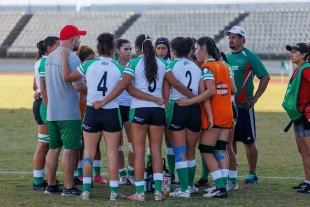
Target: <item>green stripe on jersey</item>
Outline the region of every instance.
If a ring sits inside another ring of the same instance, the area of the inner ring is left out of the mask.
[[[85,61],[81,64],[78,66],[79,71],[85,75],[89,67],[95,62],[100,60],[99,58],[95,58],[95,59]]]
[[[38,71],[40,75],[40,77],[45,77],[45,66],[46,58],[45,57],[40,59],[40,64],[38,70]]]
[[[214,75],[212,71],[213,70],[211,70],[207,68],[203,68],[202,72],[203,80],[212,79],[214,80]]]
[[[130,75],[134,76],[135,70],[136,67],[142,58],[144,56],[139,56],[139,57],[133,60],[129,61],[129,63],[125,66],[124,73],[126,72],[127,73],[132,74]]]

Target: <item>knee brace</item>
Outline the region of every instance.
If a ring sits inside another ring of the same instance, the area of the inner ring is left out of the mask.
[[[134,153],[134,150],[131,142],[128,142],[128,148],[131,153]]]
[[[216,144],[214,153],[217,160],[224,160],[225,157],[224,156],[220,154],[222,152],[226,154],[227,153],[227,149],[226,146],[228,142],[225,140],[218,140]]]
[[[186,157],[186,147],[185,145],[178,147],[174,146],[172,142],[170,142],[175,156],[175,160],[176,164],[178,162],[186,161],[187,160]]]
[[[198,148],[201,154],[213,154],[215,149],[215,146],[206,145],[201,143],[199,143]]]

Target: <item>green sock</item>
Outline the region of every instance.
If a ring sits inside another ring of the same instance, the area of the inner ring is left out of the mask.
[[[163,175],[163,174],[164,173],[153,173],[153,177],[155,186],[155,191],[162,192]]]
[[[82,161],[79,161],[78,164],[78,169],[77,167],[78,175],[78,176],[82,176],[83,174],[83,166]]]
[[[237,183],[237,171],[229,171],[229,180],[232,184],[236,185]]]
[[[170,175],[175,174],[175,156],[172,148],[168,148],[166,149],[167,153],[167,157],[168,167],[169,173]]]
[[[202,172],[201,179],[203,179],[208,180],[209,170],[204,159],[203,158],[202,156],[201,160],[202,168]]]
[[[102,167],[95,167],[93,168],[94,174],[94,176],[96,176],[100,174],[101,168]]]
[[[90,192],[91,188],[92,177],[83,177],[83,192],[86,191]]]
[[[96,176],[100,174],[102,164],[101,160],[94,160],[93,164],[93,168],[94,176]]]
[[[180,161],[182,162],[177,162],[176,165],[176,171],[178,175],[178,179],[179,179],[181,191],[183,192],[187,190],[189,185],[188,184],[188,174],[189,174],[187,161]]]
[[[36,185],[40,184],[44,182],[43,175],[44,177],[44,169],[40,170],[35,170],[35,169],[33,170],[34,176],[34,184]]]
[[[228,182],[228,178],[229,170],[227,169],[221,169],[222,174],[223,178],[224,185],[226,186],[227,182]]]
[[[119,172],[119,176],[121,177],[122,176],[126,176],[127,175],[126,172],[126,168],[122,168],[124,169],[120,169]]]
[[[140,180],[135,180],[136,192],[136,193],[141,194],[143,191],[144,193],[144,180],[142,179]]]
[[[134,168],[128,165],[128,175],[130,176],[134,176]]]
[[[194,185],[194,180],[196,168],[196,159],[188,161],[187,160],[188,164],[188,186],[193,187]]]
[[[110,180],[110,191],[113,192],[117,194],[119,193],[118,186],[119,185],[117,180]]]
[[[226,186],[225,184],[224,186],[223,178],[221,170],[218,170],[211,173],[211,174],[214,181],[217,189],[221,188],[225,188]]]

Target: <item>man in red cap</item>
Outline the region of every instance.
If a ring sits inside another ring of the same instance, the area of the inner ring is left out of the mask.
[[[48,56],[45,66],[46,72],[46,78],[45,78],[48,102],[47,107],[47,118],[50,137],[49,151],[46,158],[46,163],[48,178],[48,186],[44,193],[47,194],[62,192],[61,196],[79,196],[83,192],[74,185],[73,176],[77,164],[76,157],[79,149],[83,148],[82,137],[80,127],[79,96],[79,92],[86,94],[87,90],[83,80],[81,79],[71,82],[64,82],[62,74],[62,64],[61,51],[66,50],[70,51],[68,58],[68,65],[71,72],[73,72],[81,63],[79,58],[72,52],[77,50],[80,44],[80,36],[86,35],[86,31],[82,31],[72,25],[66,25],[60,32],[60,46]],[[62,167],[64,175],[64,189],[62,190],[56,183],[56,179],[55,179],[58,162],[58,157],[63,146],[64,150],[62,156]]]

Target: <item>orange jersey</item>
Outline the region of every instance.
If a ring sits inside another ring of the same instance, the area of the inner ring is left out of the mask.
[[[205,129],[204,130],[208,129],[209,126],[207,113],[202,103],[198,104],[200,105],[201,113],[201,129]]]
[[[213,124],[219,127],[228,128],[232,127],[233,121],[233,114],[231,102],[231,96],[230,77],[230,73],[228,68],[222,61],[208,61],[204,63],[201,67],[203,71],[204,80],[209,80],[213,73],[213,76],[215,84],[215,94],[211,97],[210,101],[212,109],[213,117]]]
[[[87,101],[86,103],[86,95],[84,94],[80,94],[80,112],[81,120],[83,120],[86,106]]]

